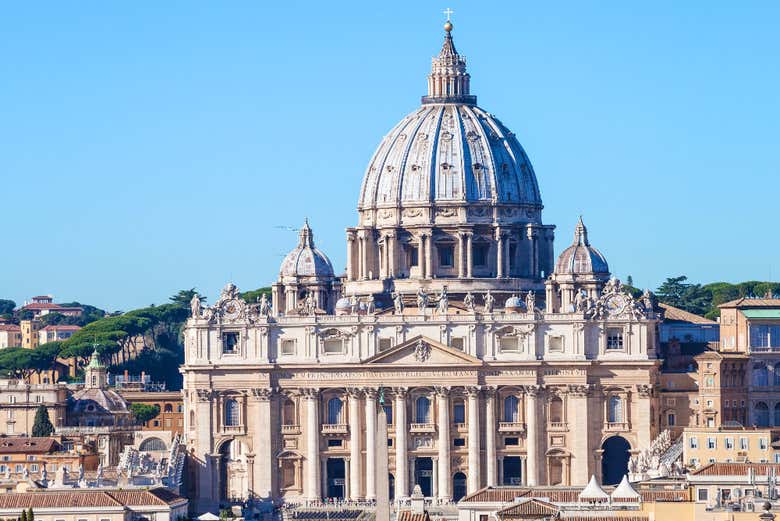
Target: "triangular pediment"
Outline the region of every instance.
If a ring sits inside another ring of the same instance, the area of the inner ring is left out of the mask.
[[[391,364],[415,366],[426,365],[482,365],[481,360],[429,338],[420,335],[366,360],[370,364]]]

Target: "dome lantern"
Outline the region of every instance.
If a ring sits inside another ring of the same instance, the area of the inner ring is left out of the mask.
[[[445,36],[441,51],[437,57],[432,58],[431,72],[428,78],[428,94],[422,97],[422,104],[447,103],[458,103],[476,106],[477,100],[476,96],[470,95],[470,76],[466,70],[466,58],[457,53],[451,33],[453,26],[449,18],[444,26]]]

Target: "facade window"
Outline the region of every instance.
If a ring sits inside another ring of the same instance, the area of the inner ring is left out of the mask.
[[[669,413],[667,416],[667,425],[670,426],[675,426],[676,422],[676,417],[674,413]]]
[[[455,438],[453,441],[454,446],[457,447],[464,447],[465,445],[465,438]]]
[[[342,440],[340,439],[329,439],[328,442],[328,447],[342,447],[343,445]]]
[[[768,405],[764,402],[759,402],[755,404],[754,417],[755,415],[754,421],[757,426],[762,427],[769,427],[769,410]]]
[[[504,400],[503,417],[505,422],[519,423],[519,402],[517,396],[509,395]]]
[[[518,352],[519,348],[518,338],[514,336],[504,336],[500,337],[499,344],[500,351],[505,352]]]
[[[623,403],[622,399],[618,396],[610,396],[608,403],[608,423],[620,423],[624,421],[623,418],[624,417],[623,410]]]
[[[697,497],[698,501],[703,502],[707,502],[708,500],[708,489],[703,487],[698,489],[698,493]]]
[[[431,423],[430,410],[430,400],[426,397],[419,397],[416,401],[416,423],[423,424]]]
[[[335,339],[328,339],[323,341],[323,349],[324,353],[329,354],[338,354],[343,353],[343,340],[339,338]]]
[[[238,353],[239,337],[239,333],[235,332],[228,332],[222,334],[222,352],[225,354],[234,354]]]
[[[465,423],[465,405],[463,400],[456,400],[453,405],[453,419],[454,423],[459,424]]]
[[[472,250],[473,266],[483,267],[487,266],[488,251],[489,247],[487,244],[480,244],[478,243],[473,245]]]
[[[225,426],[240,426],[240,413],[239,404],[237,400],[233,399],[228,399],[225,403]]]
[[[563,403],[560,397],[553,397],[550,402],[549,409],[549,415],[551,423],[563,423]]]
[[[383,406],[387,420],[387,425],[392,425],[393,423],[393,410],[392,405],[387,405],[387,404]]]
[[[39,472],[39,465],[36,463],[30,465],[30,472],[35,473]]]
[[[337,398],[332,398],[328,401],[327,408],[327,424],[343,424],[342,417],[343,403],[341,399]]]
[[[447,244],[443,244],[441,245],[437,245],[437,248],[439,256],[439,265],[442,267],[454,267],[454,246]]]
[[[698,438],[696,437],[691,437],[689,440],[689,447],[692,449],[697,449],[698,447]]]
[[[712,437],[708,437],[707,440],[707,448],[710,449],[716,449],[717,444],[716,439]]]
[[[548,336],[548,347],[550,352],[559,352],[559,353],[564,351],[564,336]]]
[[[286,339],[281,341],[281,355],[287,356],[296,354],[296,339]]]
[[[380,338],[379,341],[379,351],[382,352],[391,349],[393,344],[392,342],[392,338]]]
[[[173,408],[172,404],[165,404],[164,408],[164,412],[167,413],[171,413],[173,412]]]
[[[758,362],[753,366],[752,375],[753,386],[759,386],[763,387],[768,385],[768,369],[766,364],[762,362]]]
[[[619,328],[609,328],[607,334],[607,341],[606,350],[622,350],[624,346],[623,330]]]
[[[760,450],[767,450],[768,448],[768,440],[765,438],[760,438],[759,441],[759,446]]]
[[[753,348],[759,348],[780,347],[780,325],[750,325],[749,331],[750,337],[750,346]]]
[[[24,469],[24,466],[21,464],[16,464],[15,467],[15,472],[18,473],[22,473]]]
[[[407,245],[407,263],[409,267],[417,267],[419,264],[419,254],[418,247],[413,245]]]
[[[507,446],[518,446],[519,444],[519,438],[515,437],[506,437],[505,440],[504,445]]]
[[[749,446],[749,441],[747,437],[740,437],[740,450],[748,450]]]
[[[289,398],[285,398],[282,408],[282,424],[289,426],[297,425],[296,413],[295,406],[295,402]]]
[[[732,450],[734,447],[734,439],[729,437],[726,437],[725,440],[725,448],[729,450]]]
[[[714,377],[712,376],[707,376],[705,380],[705,386],[708,387],[714,387]]]
[[[16,396],[14,395],[10,395],[9,398],[9,403],[11,404],[15,404],[16,402]]]
[[[462,337],[453,337],[450,342],[450,346],[455,349],[462,351],[464,350],[464,338]]]

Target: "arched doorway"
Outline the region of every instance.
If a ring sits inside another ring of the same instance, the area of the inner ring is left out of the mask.
[[[622,436],[613,436],[605,440],[602,446],[603,451],[602,458],[602,485],[611,485],[618,484],[628,472],[628,467],[630,444]]]
[[[220,501],[233,501],[240,497],[241,493],[240,491],[241,485],[240,481],[241,475],[241,463],[240,459],[241,453],[241,442],[234,440],[229,440],[222,444],[219,450],[220,457],[219,462],[219,478]]]
[[[466,483],[467,479],[465,473],[459,472],[454,474],[453,479],[453,501],[457,502],[466,495],[467,486]]]
[[[503,458],[502,473],[502,480],[501,484],[506,485],[520,485],[522,482],[522,461],[521,457],[515,456],[506,456]]]

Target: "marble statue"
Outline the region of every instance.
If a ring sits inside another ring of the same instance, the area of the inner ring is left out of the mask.
[[[359,302],[358,298],[354,293],[350,298],[350,311],[353,315],[358,313],[359,309]]]
[[[308,315],[312,315],[315,313],[316,305],[314,297],[311,291],[307,293],[304,302],[304,314]]]
[[[536,307],[535,300],[535,292],[532,290],[526,294],[525,304],[526,303],[527,312],[531,313],[535,311]]]
[[[583,289],[576,294],[574,302],[575,311],[580,312],[584,312],[587,307],[588,296]]]
[[[201,300],[199,294],[195,293],[192,298],[190,302],[191,310],[191,314],[192,318],[201,318]]]
[[[366,313],[369,315],[373,315],[375,312],[376,307],[375,306],[375,299],[372,293],[367,298],[367,302]]]
[[[428,304],[428,295],[424,288],[420,287],[417,293],[417,306],[419,310],[424,311]]]
[[[467,292],[465,296],[463,301],[464,305],[468,311],[473,312],[475,308],[475,301],[474,297],[471,292]]]
[[[495,301],[495,299],[491,293],[489,289],[484,296],[484,309],[486,313],[492,313]]]
[[[264,292],[259,300],[259,311],[261,315],[266,316],[270,314],[271,309],[269,301],[266,294]]]
[[[439,296],[438,301],[437,310],[439,314],[446,315],[448,311],[448,301],[449,301],[447,292],[446,288],[443,288]]]
[[[400,293],[393,293],[392,295],[395,312],[395,314],[399,315],[403,314],[404,307],[403,298]]]

